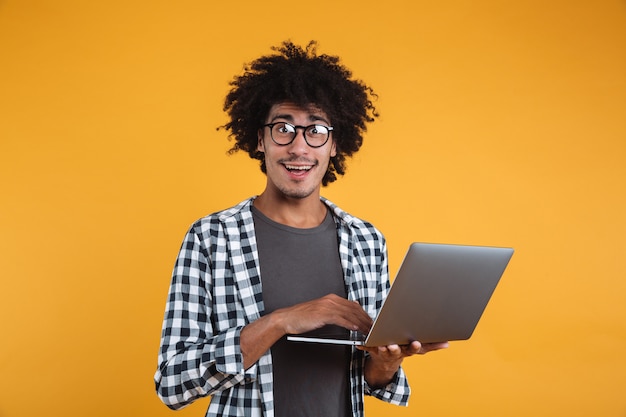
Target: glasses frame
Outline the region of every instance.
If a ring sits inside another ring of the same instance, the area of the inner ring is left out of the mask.
[[[306,126],[296,125],[286,122],[276,122],[272,123],[266,124],[262,126],[270,128],[270,136],[272,140],[276,145],[281,146],[286,146],[291,144],[295,139],[298,133],[298,129],[302,129],[304,139],[308,146],[312,148],[319,148],[324,146],[328,141],[330,137],[331,132],[333,131],[333,127],[320,124],[313,124]],[[294,128],[293,136],[291,140],[287,143],[279,143],[274,139],[273,134],[273,127],[278,124],[283,124],[291,126]],[[309,128],[321,126],[329,130],[326,139],[322,144],[318,145],[311,145],[308,141],[306,134],[306,132]]]

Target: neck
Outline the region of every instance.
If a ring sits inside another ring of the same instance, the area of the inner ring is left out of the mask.
[[[318,226],[323,222],[327,212],[327,208],[317,195],[313,195],[306,198],[272,197],[266,190],[254,200],[254,206],[266,216],[276,222],[289,226],[297,228],[310,228]]]

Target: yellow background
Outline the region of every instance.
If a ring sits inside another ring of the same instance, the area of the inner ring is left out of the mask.
[[[517,251],[472,339],[452,344],[450,349],[405,362],[414,392],[408,409],[367,400],[368,416],[626,416],[626,255],[626,3],[621,0],[426,1],[420,0],[284,2],[234,1],[138,1],[0,0],[0,271],[2,282],[0,309],[0,417],[53,416],[174,416],[154,395],[153,381],[164,303],[174,259],[186,228],[197,218],[260,192],[265,181],[256,164],[242,155],[226,156],[230,143],[215,128],[225,122],[221,107],[231,79],[250,61],[289,37],[300,44],[317,38],[321,52],[340,55],[349,68],[378,91],[381,117],[369,130],[364,147],[350,163],[348,174],[323,192],[345,209],[376,224],[388,237],[392,275],[411,241],[513,246]],[[176,416],[202,416],[209,402],[204,398]]]

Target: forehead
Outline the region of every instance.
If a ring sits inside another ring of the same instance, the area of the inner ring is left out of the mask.
[[[329,122],[328,115],[319,107],[313,104],[308,105],[303,107],[290,102],[281,102],[273,105],[270,109],[268,115],[268,120],[272,121],[276,119],[285,119],[288,121],[304,120],[309,121],[322,121]]]

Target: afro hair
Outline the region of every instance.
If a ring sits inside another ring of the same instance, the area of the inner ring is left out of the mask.
[[[344,175],[346,168],[346,158],[351,156],[360,149],[368,123],[374,121],[378,114],[373,103],[376,96],[373,90],[361,81],[352,78],[352,73],[340,63],[339,56],[317,55],[317,42],[312,41],[304,48],[295,45],[290,41],[286,41],[277,47],[272,47],[274,54],[260,57],[246,66],[242,75],[236,77],[230,82],[231,89],[225,98],[224,110],[229,116],[229,122],[223,126],[229,133],[229,138],[235,141],[230,153],[242,150],[248,153],[250,157],[260,161],[261,169],[265,174],[266,170],[263,154],[257,150],[258,133],[273,105],[286,102],[291,102],[303,108],[313,105],[324,111],[330,118],[333,128],[333,138],[336,144],[337,155],[331,159],[328,170],[322,180],[324,186],[336,180],[338,175]]]

